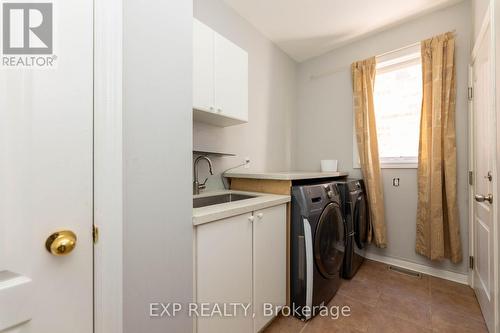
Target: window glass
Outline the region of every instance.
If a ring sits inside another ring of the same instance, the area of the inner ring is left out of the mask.
[[[412,58],[405,57],[398,61],[398,59],[392,59],[389,65],[382,63],[378,64],[375,83],[374,98],[380,160],[382,164],[391,163],[416,163],[418,154],[420,117],[422,96],[422,85],[420,56],[418,54]]]

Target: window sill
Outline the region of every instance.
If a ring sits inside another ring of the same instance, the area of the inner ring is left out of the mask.
[[[387,164],[382,163],[381,165],[381,169],[417,169],[418,167],[418,163],[385,163]]]
[[[391,163],[389,164],[381,164],[380,168],[383,169],[418,169],[418,164],[416,163]],[[356,169],[360,169],[361,168],[360,165],[356,165],[352,168]]]

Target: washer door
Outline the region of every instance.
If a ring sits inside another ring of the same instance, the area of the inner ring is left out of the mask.
[[[344,223],[340,207],[337,203],[329,203],[324,209],[320,216],[319,220],[316,227],[314,238],[314,254],[316,265],[320,273],[326,278],[331,279],[338,276],[343,261],[344,251]]]
[[[355,198],[355,204],[354,208],[353,219],[354,228],[355,236],[354,234],[355,241],[359,249],[363,249],[367,241],[368,235],[369,224],[368,208],[365,195],[363,192],[359,192]]]

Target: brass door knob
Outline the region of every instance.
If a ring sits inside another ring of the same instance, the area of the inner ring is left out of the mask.
[[[45,246],[48,251],[55,256],[63,256],[67,255],[72,252],[76,245],[77,239],[76,235],[71,231],[65,230],[63,231],[59,231],[52,234],[48,237],[46,241]]]

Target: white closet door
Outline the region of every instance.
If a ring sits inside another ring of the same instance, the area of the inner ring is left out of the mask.
[[[93,333],[93,249],[92,234],[93,198],[92,181],[93,145],[93,1],[84,0],[47,2],[2,2],[4,15],[12,19],[10,27],[12,36],[23,42],[24,48],[49,48],[51,37],[54,43],[53,55],[28,54],[26,50],[20,51],[19,58],[32,57],[41,61],[46,56],[54,61],[54,67],[41,68],[2,68],[0,76],[0,333],[41,333],[56,332]],[[26,29],[32,19],[46,33],[38,35]],[[70,252],[73,237],[71,233],[53,233],[69,230],[76,236],[75,248]],[[47,240],[53,251],[54,255],[46,249]]]

